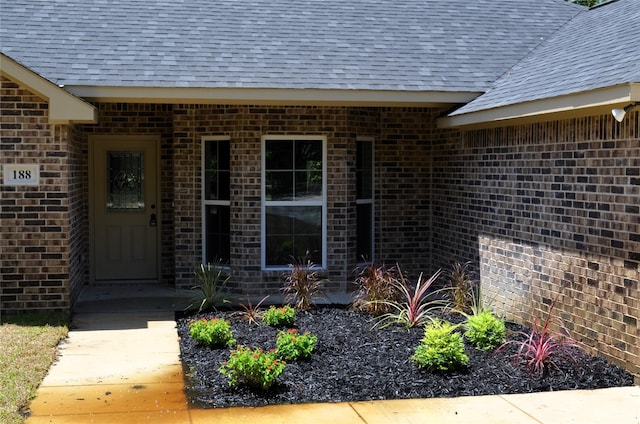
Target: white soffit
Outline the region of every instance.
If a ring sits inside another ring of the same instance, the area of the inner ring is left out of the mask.
[[[18,63],[4,54],[0,54],[0,73],[6,76],[10,79],[14,80],[27,87],[31,91],[49,101],[49,122],[53,124],[70,123],[93,123],[97,122],[97,111],[94,106],[73,95]]]
[[[87,86],[65,86],[66,90],[79,97],[93,101],[108,102],[126,102],[185,104],[240,104],[263,105],[349,105],[380,106],[437,106],[466,103],[477,97],[481,93],[473,92],[458,92],[436,91],[422,92],[410,91],[372,90],[308,89],[274,89],[167,87],[109,87]]]
[[[455,112],[449,116],[438,119],[438,127],[444,128],[465,127],[474,127],[479,128],[500,126],[538,121],[545,121],[584,116],[605,112],[610,113],[612,108],[640,101],[640,83],[628,83],[620,85],[569,95],[515,104],[456,115]]]

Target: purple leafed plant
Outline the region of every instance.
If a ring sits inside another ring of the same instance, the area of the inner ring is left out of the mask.
[[[446,308],[448,304],[446,300],[437,296],[439,289],[428,294],[431,285],[437,280],[441,273],[441,270],[436,271],[429,279],[423,281],[423,275],[421,272],[415,287],[412,288],[402,273],[399,265],[395,265],[400,278],[395,283],[399,292],[401,300],[397,301],[382,301],[391,311],[378,317],[374,328],[383,328],[393,324],[401,324],[407,327],[413,327],[423,325],[431,320],[433,312]]]
[[[560,359],[567,359],[577,362],[576,355],[576,349],[582,350],[582,348],[569,334],[569,332],[561,319],[556,320],[561,328],[560,332],[551,331],[550,327],[552,323],[552,312],[555,306],[557,298],[550,305],[544,324],[541,326],[536,318],[534,317],[531,330],[529,332],[521,331],[515,332],[525,338],[522,340],[510,340],[501,345],[496,351],[504,350],[508,345],[513,345],[518,348],[515,358],[520,362],[525,362],[530,372],[542,374],[544,376],[548,375],[550,365],[559,371],[556,361]]]

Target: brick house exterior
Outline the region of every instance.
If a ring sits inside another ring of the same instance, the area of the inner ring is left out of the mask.
[[[411,277],[448,267],[452,260],[473,262],[485,295],[493,299],[497,312],[522,324],[543,316],[557,296],[556,312],[582,344],[640,376],[640,114],[635,108],[619,123],[610,115],[610,108],[640,101],[639,81],[624,75],[620,83],[629,93],[567,109],[545,101],[562,96],[551,91],[540,98],[519,98],[525,90],[512,88],[519,75],[530,70],[525,63],[494,83],[456,100],[408,102],[368,101],[278,101],[277,97],[233,102],[175,98],[78,96],[70,99],[66,90],[2,54],[0,82],[0,166],[35,163],[39,170],[39,184],[34,186],[10,185],[0,176],[1,315],[36,309],[71,310],[83,286],[95,283],[92,219],[92,145],[99,137],[158,137],[158,284],[181,289],[193,285],[193,268],[203,261],[203,143],[208,136],[229,139],[230,268],[233,272],[232,291],[246,296],[279,292],[282,270],[267,270],[262,265],[263,221],[263,137],[268,136],[317,136],[326,138],[326,262],[323,270],[330,282],[325,290],[338,293],[350,292],[358,259],[355,248],[357,241],[357,141],[372,140],[374,149],[374,255],[376,262],[399,263]],[[539,105],[539,111],[511,115],[510,105]],[[588,89],[576,88],[572,95],[577,96]]]

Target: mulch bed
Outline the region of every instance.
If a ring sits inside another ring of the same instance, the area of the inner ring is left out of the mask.
[[[467,343],[466,350],[470,360],[466,369],[447,374],[430,372],[419,368],[409,359],[423,336],[423,328],[388,327],[382,330],[371,331],[372,322],[370,316],[354,310],[326,307],[303,312],[296,311],[296,327],[301,331],[309,331],[318,337],[317,349],[309,360],[289,363],[275,385],[266,393],[258,393],[242,387],[232,388],[228,386],[227,379],[218,372],[219,364],[228,359],[230,348],[214,349],[198,345],[189,336],[188,321],[195,318],[219,316],[229,319],[238,344],[267,350],[275,347],[277,329],[263,325],[250,324],[245,320],[228,312],[216,312],[177,319],[181,356],[187,377],[186,390],[191,403],[199,407],[208,408],[318,402],[334,402],[416,398],[450,397],[613,387],[633,385],[633,376],[623,369],[580,351],[576,352],[577,363],[568,360],[558,363],[559,371],[552,368],[548,376],[532,375],[523,364],[514,363],[513,348],[496,353],[480,351]],[[510,334],[523,328],[511,323],[507,323]],[[449,316],[450,320],[460,319],[455,316]]]

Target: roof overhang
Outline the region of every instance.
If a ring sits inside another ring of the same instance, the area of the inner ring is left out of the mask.
[[[417,91],[322,89],[251,88],[212,88],[180,87],[114,87],[92,86],[73,86],[67,85],[65,89],[77,96],[91,101],[102,102],[145,103],[188,104],[239,104],[262,105],[312,105],[325,106],[329,105],[352,106],[400,106],[433,107],[455,104],[466,103],[477,97],[481,92]]]
[[[97,111],[94,106],[71,94],[53,83],[30,70],[4,54],[0,53],[0,74],[25,86],[31,91],[49,102],[49,122],[53,124],[78,123],[97,123]]]
[[[465,127],[467,129],[493,127],[573,118],[605,113],[610,114],[612,108],[624,106],[632,102],[640,102],[640,83],[629,83],[568,95],[509,105],[466,113],[454,114],[438,119],[438,127],[445,128]]]

